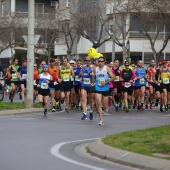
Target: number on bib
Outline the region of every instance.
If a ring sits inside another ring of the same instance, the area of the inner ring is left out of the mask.
[[[28,74],[22,74],[22,79],[26,79],[27,75]]]
[[[84,84],[90,85],[91,83],[90,78],[84,78],[83,83],[84,81]]]
[[[75,81],[80,81],[80,80],[79,76],[75,76]]]
[[[48,84],[46,83],[41,83],[41,89],[48,89]]]
[[[98,86],[102,86],[102,83],[106,81],[105,80],[104,78],[99,78],[98,81]]]
[[[163,84],[169,84],[169,78],[163,78]]]
[[[119,76],[116,76],[115,78],[115,82],[119,81]]]
[[[69,76],[63,76],[63,80],[64,82],[69,81]]]
[[[142,78],[139,80],[139,84],[144,84],[145,81],[144,78]]]
[[[16,74],[12,74],[12,79],[16,79],[17,77],[17,75]]]
[[[132,85],[131,84],[130,82],[125,82],[125,87],[128,88]]]

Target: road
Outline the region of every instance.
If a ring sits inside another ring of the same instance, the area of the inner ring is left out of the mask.
[[[89,169],[100,170],[133,170],[133,168],[113,163],[109,163],[106,161],[100,160],[87,154],[84,147],[79,147],[80,144],[88,142],[97,138],[103,137],[107,135],[135,129],[159,126],[163,125],[170,124],[170,113],[161,113],[158,111],[133,111],[129,113],[126,113],[122,111],[116,112],[112,112],[111,115],[104,115],[104,126],[100,126],[97,124],[99,120],[98,115],[95,114],[94,118],[91,122],[89,119],[84,121],[81,120],[81,110],[71,110],[69,114],[64,112],[60,112],[50,113],[49,111],[47,118],[44,118],[42,113],[29,115],[11,116],[0,117],[0,170],[64,170],[85,170]]]

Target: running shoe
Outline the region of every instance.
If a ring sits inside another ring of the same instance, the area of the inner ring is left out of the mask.
[[[162,112],[164,112],[162,107],[161,105],[160,110]]]
[[[44,112],[44,117],[47,117],[47,109],[45,109]]]
[[[150,104],[150,108],[152,111],[152,104]]]
[[[141,108],[141,107],[138,103],[137,110],[140,110]]]
[[[68,113],[69,113],[69,112],[68,108],[65,108],[65,112]]]
[[[148,109],[148,105],[145,105],[145,109]]]
[[[129,110],[126,106],[125,108],[125,112],[127,112],[128,114]]]
[[[81,119],[82,120],[86,120],[87,119],[87,115],[83,113],[83,115]]]
[[[52,112],[56,112],[56,109],[54,108],[52,108]]]
[[[165,112],[168,112],[168,107],[165,107]]]
[[[22,96],[20,91],[19,94],[19,99],[22,100]]]
[[[89,114],[89,119],[92,120],[93,120],[93,113],[91,111]]]
[[[140,110],[143,111],[144,109],[144,107],[142,106],[140,106]]]
[[[98,124],[99,125],[104,125],[104,123],[101,119]]]

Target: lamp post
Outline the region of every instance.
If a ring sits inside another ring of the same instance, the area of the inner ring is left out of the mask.
[[[113,9],[113,31],[114,32],[116,27],[115,26],[116,20],[115,22],[116,18],[116,0],[114,0],[113,4],[114,2]],[[113,33],[112,42],[112,61],[114,61],[115,57],[115,37],[114,33]]]
[[[35,0],[29,0],[28,3],[28,35],[27,52],[27,92],[26,103],[26,107],[29,108],[33,107],[33,81],[34,59],[34,30],[35,10]]]

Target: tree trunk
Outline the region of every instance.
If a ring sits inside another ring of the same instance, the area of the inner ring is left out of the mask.
[[[123,52],[123,63],[126,59],[127,57],[126,48],[124,44],[122,48]]]

